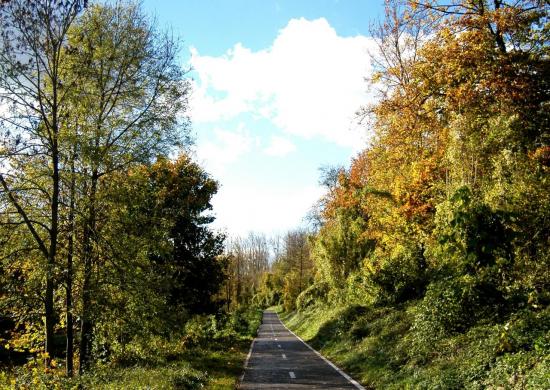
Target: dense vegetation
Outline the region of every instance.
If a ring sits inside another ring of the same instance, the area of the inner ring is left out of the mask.
[[[550,199],[549,90],[548,3],[533,1],[496,1],[456,1],[449,5],[418,1],[387,1],[386,21],[373,29],[381,51],[375,57],[377,72],[371,83],[381,92],[378,103],[359,112],[374,132],[370,145],[353,160],[349,168],[325,170],[322,182],[327,185],[327,193],[318,206],[319,230],[309,238],[309,251],[315,270],[312,284],[293,301],[272,299],[271,304],[283,303],[285,312],[295,311],[288,323],[365,383],[376,388],[550,388]],[[275,268],[269,280],[281,278],[291,283],[292,273]],[[270,296],[284,296],[284,289],[278,286]]]

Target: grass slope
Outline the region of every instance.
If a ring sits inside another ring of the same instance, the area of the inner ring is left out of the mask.
[[[391,307],[333,306],[329,307],[321,305],[310,307],[302,312],[294,312],[280,315],[285,324],[315,348],[369,388],[378,389],[550,389],[550,307],[535,312],[527,311],[515,314],[504,324],[478,324],[465,332],[445,337],[438,337],[414,328],[414,320],[419,302],[410,302],[403,305]]]

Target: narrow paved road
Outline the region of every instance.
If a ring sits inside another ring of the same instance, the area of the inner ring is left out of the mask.
[[[239,389],[246,389],[363,389],[358,383],[353,383],[327,361],[322,358],[283,326],[276,313],[266,311],[263,315],[263,319],[258,336],[253,342]]]

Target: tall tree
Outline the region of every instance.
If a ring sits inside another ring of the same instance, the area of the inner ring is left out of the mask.
[[[2,196],[9,200],[9,207],[1,211],[7,218],[7,223],[25,226],[34,240],[35,246],[45,261],[42,268],[45,281],[44,291],[45,351],[51,356],[53,352],[53,340],[55,320],[54,293],[56,282],[56,269],[59,265],[58,256],[61,182],[60,173],[61,146],[65,122],[71,114],[67,109],[66,100],[77,81],[75,77],[66,77],[63,71],[63,50],[67,42],[67,33],[85,3],[79,0],[63,1],[15,0],[4,3],[0,8],[0,21],[2,28],[0,35],[0,96],[2,107],[0,126],[2,130],[2,147],[0,154]],[[31,170],[29,164],[35,166]]]
[[[217,183],[186,155],[182,155],[175,163],[161,157],[151,168],[149,175],[150,185],[153,189],[156,202],[151,208],[154,216],[165,221],[168,229],[168,240],[171,244],[169,252],[155,256],[153,260],[165,271],[169,281],[168,301],[173,305],[193,314],[211,313],[217,311],[219,303],[214,301],[215,295],[220,291],[225,275],[226,262],[222,256],[225,236],[214,232],[207,226],[215,219],[207,213],[212,209],[211,198],[217,191]]]
[[[109,5],[95,5],[90,7],[69,32],[70,55],[69,72],[78,76],[80,89],[73,97],[78,100],[80,109],[78,115],[80,152],[79,171],[83,186],[81,191],[84,195],[81,205],[84,209],[82,244],[83,273],[80,354],[80,371],[84,370],[90,361],[93,331],[93,316],[92,297],[97,286],[93,271],[101,260],[98,251],[102,226],[97,222],[102,220],[99,193],[112,174],[123,171],[134,165],[151,161],[156,154],[165,154],[174,147],[187,142],[187,121],[185,115],[190,84],[184,79],[185,73],[176,61],[177,45],[170,37],[159,33],[137,5],[119,2]]]

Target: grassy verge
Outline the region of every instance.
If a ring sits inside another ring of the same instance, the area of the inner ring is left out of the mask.
[[[414,327],[419,302],[410,302],[404,305],[393,307],[377,307],[343,306],[337,307],[315,306],[300,312],[287,313],[280,316],[286,325],[314,347],[369,388],[386,389],[550,389],[550,307],[536,312],[524,312],[515,314],[502,324],[489,323],[476,325],[465,332],[445,337],[437,337],[424,334]]]
[[[134,351],[103,364],[99,364],[90,372],[82,377],[70,379],[63,376],[63,369],[59,368],[44,372],[38,359],[25,365],[0,372],[0,389],[143,389],[211,389],[215,390],[234,389],[243,369],[243,364],[251,342],[261,321],[261,310],[250,310],[231,321],[222,328],[213,329],[211,316],[195,320],[187,326],[183,336],[167,340],[151,340],[149,348],[145,353],[141,348],[139,355]]]
[[[242,372],[243,365],[249,346],[250,340],[242,339],[229,346],[214,348],[192,348],[188,350],[176,361],[154,366],[148,366],[144,365],[133,367],[110,369],[103,375],[96,373],[83,380],[84,387],[102,389],[193,389],[197,388],[216,389],[234,389],[238,379]]]

